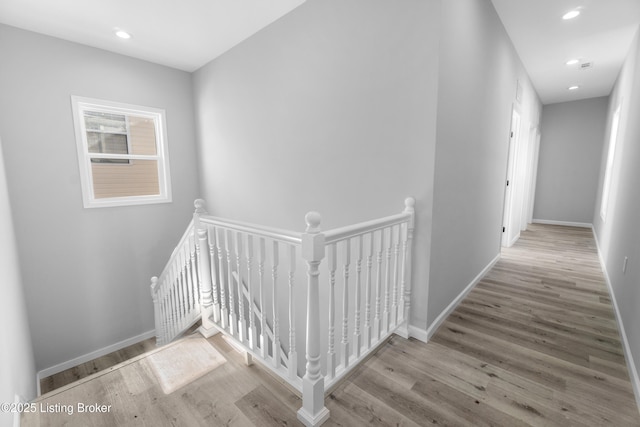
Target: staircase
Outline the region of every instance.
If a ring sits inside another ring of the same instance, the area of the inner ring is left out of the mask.
[[[154,304],[157,341],[159,345],[168,344],[201,319],[200,333],[207,336],[220,332],[229,337],[251,357],[270,369],[302,394],[303,404],[297,416],[306,426],[318,426],[329,418],[329,412],[324,405],[324,394],[394,332],[407,338],[411,299],[411,252],[414,222],[414,199],[407,198],[402,213],[328,231],[321,231],[321,216],[313,211],[305,215],[306,229],[303,233],[277,229],[214,217],[206,213],[204,200],[196,199],[194,216],[160,276],[151,278],[151,292]]]

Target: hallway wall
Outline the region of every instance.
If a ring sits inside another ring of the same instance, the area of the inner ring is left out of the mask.
[[[507,161],[511,113],[514,103],[520,111],[524,129],[538,125],[541,105],[515,50],[490,1],[458,0],[442,2],[438,100],[437,135],[432,240],[428,324],[432,324],[448,306],[500,253],[503,204],[507,170]],[[523,87],[522,102],[516,102],[516,89],[518,79]]]
[[[592,223],[603,143],[605,136],[606,117],[609,99],[604,97],[562,103],[545,105],[542,110],[540,150],[535,202],[533,220],[541,220],[588,224]]]
[[[0,130],[5,158],[6,172],[37,370],[42,370],[153,331],[153,311],[149,288],[151,276],[159,274],[191,218],[193,202],[198,193],[191,79],[188,73],[0,24]],[[71,104],[71,94],[166,109],[166,114],[174,203],[107,208],[85,209],[83,205]]]
[[[292,12],[196,72],[194,76],[194,92],[198,120],[199,160],[203,197],[208,201],[210,212],[220,216],[302,231],[306,211],[317,210],[323,215],[323,228],[327,229],[401,212],[406,196],[415,196],[417,213],[413,291],[417,309],[413,310],[413,323],[425,327],[430,243],[438,61],[439,1],[407,0],[399,3],[382,0],[309,0]]]
[[[0,403],[13,403],[16,394],[23,399],[30,399],[36,396],[35,365],[28,319],[20,270],[5,172],[5,164],[0,140],[0,282],[2,286],[2,296],[0,300],[0,324],[3,328],[0,350]],[[8,426],[13,424],[13,414],[5,411],[0,411],[0,426]]]
[[[638,185],[640,178],[640,123],[640,50],[639,32],[635,38],[623,67],[612,92],[608,108],[607,126],[600,170],[598,194],[593,214],[594,231],[598,242],[601,258],[606,269],[606,275],[619,310],[621,324],[626,334],[628,355],[632,356],[630,371],[636,394],[636,399],[640,398],[640,380],[638,376],[640,365],[640,314],[638,308],[640,304],[640,229],[637,222],[640,217],[640,193]],[[606,162],[608,153],[610,127],[614,112],[620,103],[622,106],[610,201],[605,223],[600,216],[600,207]],[[626,273],[622,269],[625,257],[628,257]]]

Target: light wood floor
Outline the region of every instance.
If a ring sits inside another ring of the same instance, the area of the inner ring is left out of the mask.
[[[51,376],[41,379],[40,384],[41,390],[41,394],[44,394],[89,376],[108,369],[121,363],[128,361],[149,351],[155,349],[155,337],[153,337],[130,346],[77,366],[71,368]]]
[[[331,414],[327,426],[390,425],[515,426],[640,426],[640,418],[629,379],[610,299],[602,275],[590,229],[533,225],[513,248],[504,251],[502,258],[459,306],[427,344],[394,336],[389,342],[325,399]],[[48,405],[93,402],[112,405],[111,413],[103,414],[23,414],[23,426],[138,426],[215,426],[219,425],[266,426],[300,425],[294,416],[301,403],[299,397],[264,371],[259,365],[245,367],[240,356],[220,336],[208,339],[228,360],[226,364],[170,395],[164,395],[149,369],[144,355],[43,395],[35,403]]]

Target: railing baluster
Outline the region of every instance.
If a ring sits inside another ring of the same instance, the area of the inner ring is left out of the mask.
[[[400,230],[400,236],[402,248],[401,251],[402,259],[401,263],[400,282],[400,293],[399,312],[400,322],[406,320],[405,309],[404,305],[405,299],[405,295],[404,295],[406,284],[406,273],[407,239],[407,224],[402,224]]]
[[[384,306],[383,319],[384,331],[387,332],[390,330],[390,294],[391,266],[391,257],[393,238],[392,227],[384,229],[389,231],[387,233],[389,239],[385,250],[386,254],[385,271],[385,293]]]
[[[331,379],[335,377],[336,359],[334,346],[335,336],[335,277],[337,256],[336,253],[336,243],[331,243],[328,248],[328,253],[327,260],[328,264],[330,281],[329,292],[329,324],[328,347],[327,370],[327,376]]]
[[[197,270],[198,266],[195,261],[195,257],[194,252],[190,246],[186,248],[188,260],[187,276],[189,285],[189,299],[188,301],[189,311],[195,310],[197,307],[197,298],[196,294],[198,294],[197,277],[195,274],[195,270]]]
[[[242,242],[242,236],[240,232],[235,232],[235,244],[237,283],[237,295],[238,303],[239,325],[238,329],[240,342],[244,343],[246,339],[246,325],[244,307],[244,296],[242,279],[241,268],[241,258],[242,250],[241,246]]]
[[[176,285],[176,267],[174,263],[170,270],[170,277],[168,285],[163,291],[163,299],[166,313],[165,317],[164,326],[166,332],[166,336],[169,337],[172,332],[171,326],[173,313],[172,315],[172,292]]]
[[[343,313],[341,351],[342,349],[342,364],[346,370],[349,364],[349,357],[350,353],[349,348],[348,330],[349,322],[349,274],[351,250],[350,239],[345,239],[343,247],[343,262],[344,260],[343,269]]]
[[[268,335],[266,331],[266,310],[264,296],[264,272],[265,250],[265,239],[261,237],[259,238],[258,253],[258,269],[259,291],[260,313],[260,350],[262,358],[265,359],[267,355],[267,345]]]
[[[170,335],[173,336],[175,335],[175,294],[178,282],[180,281],[176,280],[176,286],[174,286],[170,289],[169,300],[169,307],[170,314],[169,319],[169,325]],[[177,274],[176,277],[177,279]]]
[[[294,282],[296,266],[296,253],[294,245],[289,245],[289,291],[289,349],[288,360],[289,376],[293,379],[297,378],[297,358],[296,343],[295,314],[295,309]]]
[[[361,303],[361,275],[363,252],[363,236],[359,235],[357,238],[357,250],[356,273],[355,298],[354,334],[354,347],[356,360],[360,357],[361,347],[361,326],[360,328],[361,321],[360,317]]]
[[[382,267],[384,239],[384,230],[379,230],[379,245],[377,249],[377,260],[376,283],[375,317],[374,325],[376,338],[379,340],[381,336],[381,327],[382,323],[381,314],[381,304],[382,282]]]
[[[364,328],[366,349],[371,348],[371,338],[372,334],[371,327],[371,298],[372,276],[374,241],[374,233],[368,233],[369,239],[367,249],[366,265],[367,269],[366,271],[365,304],[365,324]]]
[[[218,284],[218,278],[216,272],[216,254],[217,250],[216,245],[216,241],[213,228],[211,226],[207,226],[207,237],[209,245],[209,251],[210,269],[209,274],[211,275],[213,303],[213,320],[215,323],[219,323],[221,314],[220,309],[220,303],[218,293],[219,293]]]
[[[179,332],[179,296],[178,298],[179,292],[179,287],[176,287],[174,290],[172,297],[173,297],[173,319],[172,323],[173,335],[177,335]]]
[[[280,353],[279,324],[278,301],[277,293],[278,281],[279,246],[278,242],[274,240],[272,248],[273,265],[272,266],[272,286],[273,284],[272,297],[273,323],[273,333],[274,335],[272,352],[274,368],[279,369],[280,367]]]
[[[238,325],[237,320],[237,316],[235,311],[235,307],[233,270],[231,260],[231,235],[232,231],[226,228],[225,233],[225,241],[227,261],[227,277],[228,295],[230,316],[229,333],[234,336],[237,335],[237,329]]]
[[[191,272],[190,255],[189,246],[185,246],[182,250],[184,261],[185,276],[184,283],[184,299],[182,303],[184,310],[183,309],[185,321],[189,319],[185,318],[192,308],[190,304],[191,294]]]
[[[172,332],[172,313],[171,302],[172,294],[173,287],[172,287],[164,291],[163,299],[166,313],[165,322],[162,324],[166,334],[166,338],[165,343],[170,341],[170,339]]]
[[[227,291],[226,293],[227,286],[224,279],[224,266],[225,248],[223,234],[224,236],[224,230],[217,226],[214,231],[216,243],[218,262],[218,271],[221,306],[221,313],[220,326],[224,329],[228,328],[229,320],[229,313],[227,303]]]
[[[164,345],[167,339],[168,335],[166,328],[166,320],[168,316],[166,308],[166,298],[165,293],[163,289],[162,283],[161,282],[158,297],[160,305],[161,314],[161,318],[158,326],[156,329],[156,346]]]
[[[185,287],[184,282],[186,277],[185,273],[184,256],[183,252],[179,250],[178,255],[178,262],[180,263],[179,280],[178,285],[176,289],[176,326],[178,330],[181,328],[181,323],[183,311],[182,303],[183,297],[182,297]]]
[[[394,244],[394,265],[392,281],[393,286],[392,289],[392,309],[391,313],[392,317],[391,321],[394,326],[398,324],[398,282],[399,264],[400,246],[401,232],[399,225],[392,228],[394,237],[392,240]]]
[[[201,305],[202,301],[201,301],[199,289],[200,277],[198,270],[199,265],[197,261],[197,249],[195,244],[197,237],[194,230],[189,239],[190,258],[192,267],[192,276],[191,278],[193,286],[194,304],[194,308]]]
[[[184,251],[185,260],[186,268],[186,292],[184,306],[185,304],[185,322],[188,322],[190,319],[189,315],[194,308],[194,291],[197,287],[193,281],[193,269],[197,266],[191,262],[191,253],[190,246],[185,246]]]
[[[184,303],[185,297],[186,283],[186,271],[184,253],[183,251],[179,251],[179,259],[181,264],[180,279],[180,284],[177,290],[177,327],[178,331],[182,329],[185,310]]]
[[[176,325],[178,332],[182,329],[182,323],[184,315],[184,292],[186,288],[185,281],[186,283],[186,272],[184,255],[184,251],[179,251],[179,260],[181,265],[180,272],[180,284],[178,288],[177,287],[176,298],[177,309],[176,314],[177,318]]]
[[[246,234],[246,257],[247,279],[248,295],[249,331],[248,337],[249,341],[249,348],[254,350],[256,345],[257,333],[255,326],[254,319],[255,316],[253,307],[254,301],[254,297],[252,279],[253,244],[253,238],[250,234]]]
[[[184,328],[187,318],[187,314],[189,311],[188,303],[189,299],[189,262],[190,256],[183,247],[182,251],[182,293],[180,296],[180,329]]]

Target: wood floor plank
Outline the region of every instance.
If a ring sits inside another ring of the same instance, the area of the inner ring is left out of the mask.
[[[270,426],[294,425],[299,424],[293,411],[287,410],[286,405],[278,399],[267,389],[262,384],[234,403],[255,425]]]
[[[326,424],[327,427],[334,426],[344,426],[346,427],[364,425],[369,426],[403,426],[412,427],[423,425],[415,422],[406,417],[396,409],[377,399],[366,392],[349,380],[338,393],[331,393],[326,402],[326,406],[331,412],[331,417]]]
[[[464,426],[468,424],[464,419],[454,412],[448,411],[432,399],[426,398],[419,394],[403,388],[400,384],[384,376],[376,375],[375,371],[362,370],[362,373],[354,376],[351,380],[356,385],[367,393],[394,408],[408,418],[421,425],[432,424]]]

